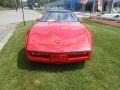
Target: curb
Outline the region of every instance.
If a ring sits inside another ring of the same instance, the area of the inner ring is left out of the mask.
[[[0,43],[0,52],[2,50],[5,45],[8,41],[9,39],[13,34],[15,30],[15,27],[14,30],[10,31]]]
[[[111,21],[108,20],[109,22],[104,22],[104,21],[107,21],[107,20],[102,20],[102,21],[99,21],[99,20],[90,20],[90,19],[87,19],[88,21],[91,21],[96,23],[101,23],[102,24],[110,25],[110,26],[116,26],[116,27],[120,27],[120,25],[119,22]],[[101,20],[101,19],[100,19]],[[112,22],[112,23],[111,22]]]

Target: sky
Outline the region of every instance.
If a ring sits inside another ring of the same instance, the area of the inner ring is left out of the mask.
[[[28,0],[24,0],[22,1],[26,1]]]

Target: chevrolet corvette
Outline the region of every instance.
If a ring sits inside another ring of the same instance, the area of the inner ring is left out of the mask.
[[[50,63],[57,64],[64,64],[78,62],[84,62],[90,59],[90,58],[92,54],[92,49],[93,45],[92,38],[92,34],[90,30],[83,24],[80,21],[77,17],[72,11],[64,10],[50,10],[52,11],[47,11],[41,18],[37,18],[36,20],[37,22],[33,27],[28,30],[26,39],[26,43],[25,48],[27,56],[29,61],[36,62]]]

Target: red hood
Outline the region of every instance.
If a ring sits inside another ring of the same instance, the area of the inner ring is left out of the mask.
[[[71,22],[73,23],[69,22],[63,23],[64,22],[59,23],[61,22],[47,22],[49,23],[43,22],[41,22],[32,27],[28,36],[29,37],[27,43],[27,50],[33,51],[37,51],[52,52],[69,52],[76,51],[91,50],[91,42],[89,38],[89,33],[86,27],[78,22]]]

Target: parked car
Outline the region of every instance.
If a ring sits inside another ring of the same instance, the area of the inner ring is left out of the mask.
[[[33,26],[28,32],[27,34],[26,49],[27,56],[29,60],[29,61],[36,62],[52,63],[57,64],[61,64],[77,62],[84,62],[90,59],[90,58],[92,54],[92,34],[90,30],[83,24],[81,23],[73,12],[65,10],[53,10],[46,12],[40,20],[40,18],[36,19],[39,22]]]
[[[119,23],[120,19],[120,13],[107,13],[100,16],[97,16],[97,18],[109,20],[118,21]]]
[[[56,10],[65,10],[65,8],[61,7],[59,7],[55,6],[57,7],[53,7],[49,8],[51,7],[47,8],[46,7],[46,11],[50,11],[53,10],[51,11]]]

